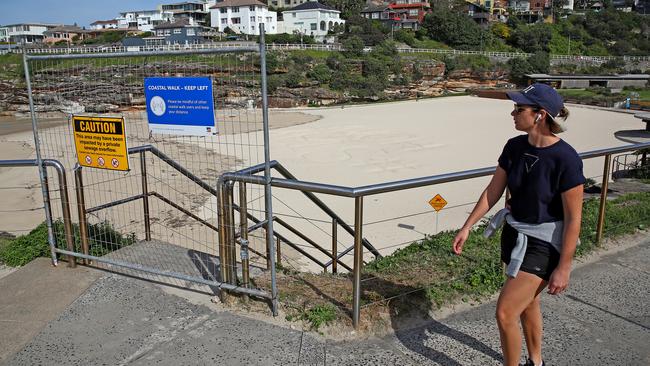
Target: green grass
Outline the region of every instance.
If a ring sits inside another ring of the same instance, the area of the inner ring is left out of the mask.
[[[313,58],[316,59],[326,59],[330,56],[332,55],[332,51],[310,50],[291,50],[293,51],[288,51],[293,55],[304,56],[308,56]]]
[[[365,276],[378,278],[364,285],[365,295],[375,301],[410,292],[410,299],[405,304],[406,310],[415,306],[427,307],[431,305],[441,306],[457,301],[479,300],[483,297],[497,292],[504,280],[502,265],[499,258],[500,248],[500,235],[495,235],[491,238],[483,238],[484,223],[472,230],[461,255],[457,256],[450,250],[456,231],[446,231],[412,244],[389,255],[371,262],[364,268]],[[612,238],[633,233],[650,225],[650,193],[632,193],[606,202],[604,238]],[[581,244],[577,247],[576,255],[580,256],[590,252],[598,247],[595,241],[599,202],[598,198],[584,201],[583,218],[580,236]]]
[[[28,234],[20,236],[13,239],[1,239],[5,242],[0,245],[0,261],[12,267],[24,265],[38,257],[50,257],[50,248],[48,242],[48,235],[46,223],[42,223]],[[102,256],[112,251],[135,243],[136,239],[134,234],[124,235],[118,232],[107,222],[88,225],[89,247],[89,254],[95,256]],[[65,238],[63,223],[59,220],[54,222],[53,228],[55,233],[55,239],[59,248],[63,248],[67,249]],[[81,252],[81,244],[78,224],[73,224],[74,251]]]
[[[599,95],[599,94],[593,91],[586,89],[558,89],[559,94],[560,94],[564,97],[574,97],[578,98],[583,97],[593,97]]]
[[[312,330],[318,330],[321,326],[329,323],[335,320],[337,315],[336,308],[331,304],[319,304],[315,306],[304,311],[301,317],[301,319],[308,322]]]
[[[450,49],[452,48],[443,43],[429,39],[422,39],[424,40],[415,39],[413,46],[413,48],[439,49]]]

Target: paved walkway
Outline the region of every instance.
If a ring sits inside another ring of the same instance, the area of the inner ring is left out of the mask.
[[[380,339],[376,338],[360,341],[335,342],[310,333],[285,328],[226,312],[217,312],[205,305],[169,293],[158,286],[141,280],[84,269],[45,268],[41,265],[31,265],[0,279],[0,362],[9,365],[177,365],[181,364],[208,365],[500,365],[500,353],[497,332],[493,318],[495,303],[491,302],[443,319],[432,319],[423,326]],[[650,365],[650,306],[650,240],[623,251],[603,256],[600,260],[575,270],[572,277],[572,285],[565,295],[558,297],[544,296],[543,307],[545,322],[545,357],[548,365]],[[204,301],[207,296],[194,294]]]

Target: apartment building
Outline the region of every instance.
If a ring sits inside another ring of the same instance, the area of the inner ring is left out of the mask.
[[[44,33],[48,30],[63,25],[57,24],[29,23],[22,23],[18,24],[5,25],[3,28],[7,30],[6,31],[5,39],[11,43],[22,44],[41,43],[45,38]]]
[[[225,0],[215,4],[210,8],[211,22],[211,26],[223,33],[227,27],[238,33],[253,35],[259,35],[259,24],[263,22],[266,34],[276,34],[278,30],[277,19],[277,12],[269,11],[267,5],[257,0]]]
[[[119,17],[115,19],[118,23],[118,29],[137,29],[144,32],[152,32],[155,26],[164,23],[174,21],[174,15],[171,11],[157,10],[140,10],[136,11],[131,11],[121,12]]]

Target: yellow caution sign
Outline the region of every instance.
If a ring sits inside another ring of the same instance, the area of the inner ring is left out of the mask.
[[[79,165],[86,167],[123,171],[129,171],[129,165],[126,138],[123,118],[101,117],[73,116],[73,127],[75,144]]]
[[[432,198],[429,202],[430,205],[438,212],[444,208],[447,204],[447,202],[440,194],[436,194],[436,196]]]

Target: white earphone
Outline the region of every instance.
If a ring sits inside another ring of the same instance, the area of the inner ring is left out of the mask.
[[[541,118],[541,114],[538,113],[536,116],[535,121],[534,119],[534,123],[538,123],[539,122]]]

